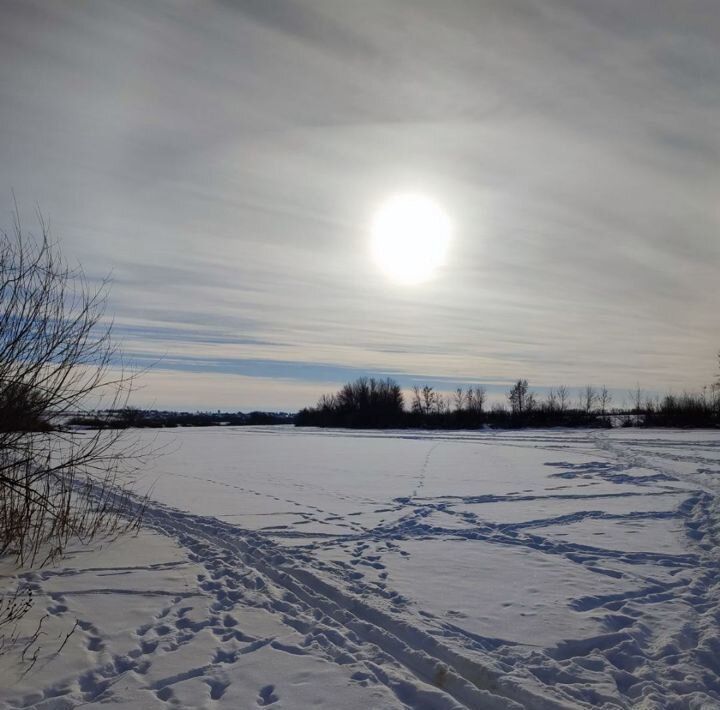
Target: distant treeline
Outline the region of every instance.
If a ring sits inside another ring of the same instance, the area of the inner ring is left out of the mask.
[[[364,428],[409,428],[462,429],[486,427],[510,428],[533,427],[597,427],[630,426],[685,427],[720,427],[720,382],[705,388],[700,392],[649,398],[638,388],[628,394],[630,405],[623,408],[612,408],[612,396],[607,387],[584,386],[573,394],[567,386],[553,387],[543,399],[530,390],[527,379],[517,380],[507,393],[505,402],[493,402],[489,407],[486,391],[480,386],[457,389],[450,398],[429,386],[413,388],[409,409],[405,407],[405,399],[399,384],[391,379],[376,379],[363,377],[345,385],[335,394],[323,395],[315,407],[302,409],[295,417],[295,425],[301,426]]]
[[[116,410],[107,410],[86,415],[78,415],[70,418],[67,424],[76,425],[97,429],[150,428],[173,427],[196,427],[226,425],[240,426],[288,424],[294,422],[294,415],[282,412],[269,412],[255,411],[247,413],[239,412],[185,412],[145,410],[130,407]]]

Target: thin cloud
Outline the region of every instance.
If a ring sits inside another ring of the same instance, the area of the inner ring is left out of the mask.
[[[309,383],[321,384],[358,373],[396,373],[407,384],[423,376],[435,382],[506,381],[521,375],[542,386],[601,382],[627,389],[639,380],[647,389],[697,387],[711,379],[715,368],[720,254],[717,162],[720,155],[720,16],[710,0],[618,2],[365,2],[352,5],[321,0],[289,3],[246,2],[196,4],[30,1],[3,4],[0,41],[0,204],[9,224],[12,188],[25,208],[39,203],[71,258],[80,258],[92,274],[114,273],[110,304],[129,353],[172,359],[172,381],[205,376],[187,363],[218,363],[235,378],[239,406],[253,376],[266,385],[268,378],[246,364],[282,362],[304,397]],[[404,291],[387,283],[369,258],[367,230],[373,209],[387,194],[410,188],[429,192],[444,205],[456,227],[450,257],[434,283]]]

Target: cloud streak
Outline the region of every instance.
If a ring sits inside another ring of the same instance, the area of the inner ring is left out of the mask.
[[[501,381],[522,375],[538,385],[602,383],[626,389],[639,381],[646,389],[696,387],[712,378],[718,341],[720,238],[717,117],[720,106],[720,15],[714,2],[617,1],[366,2],[340,6],[336,2],[116,3],[30,2],[4,2],[0,38],[0,203],[8,224],[12,187],[23,205],[39,202],[67,249],[95,275],[113,271],[112,307],[130,356],[159,357],[175,383],[187,372],[186,403],[209,404],[196,362],[217,362],[244,379],[233,385],[238,408],[269,379],[286,370],[299,387],[286,406],[299,406],[309,390],[358,372],[399,373],[405,384],[421,376],[438,382]],[[402,290],[387,283],[370,260],[367,231],[373,208],[387,195],[409,189],[425,190],[446,206],[456,228],[450,258],[441,275],[426,287]]]

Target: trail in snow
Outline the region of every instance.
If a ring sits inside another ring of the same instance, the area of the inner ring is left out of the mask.
[[[162,607],[127,633],[125,646],[104,636],[99,623],[83,619],[80,629],[87,659],[82,671],[47,684],[41,692],[2,696],[6,707],[62,708],[120,700],[124,692],[160,707],[306,707],[305,683],[325,679],[336,688],[323,707],[490,708],[683,708],[720,707],[720,569],[718,565],[720,435],[663,432],[448,434],[281,433],[262,429],[254,433],[226,430],[205,444],[205,471],[190,458],[174,471],[166,461],[145,525],[176,542],[188,559],[148,565],[146,583],[135,588],[107,587],[106,595],[166,598]],[[101,588],[51,588],[74,574],[71,568],[26,576],[56,615],[67,615],[70,600],[99,596]],[[149,583],[153,575],[173,573],[185,564],[193,571],[186,589],[166,593]],[[93,574],[133,574],[132,564]],[[261,659],[268,674],[248,676]],[[226,446],[214,464],[208,451]],[[203,441],[192,433],[184,443]]]

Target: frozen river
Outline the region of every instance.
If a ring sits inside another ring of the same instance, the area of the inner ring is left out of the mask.
[[[163,452],[142,473],[137,486],[152,493],[146,526],[174,544],[174,554],[188,565],[184,583],[200,601],[178,597],[158,621],[138,627],[138,650],[114,654],[144,661],[131,686],[142,701],[179,707],[289,707],[536,708],[701,708],[720,707],[718,520],[720,481],[720,433],[647,430],[579,431],[357,432],[270,427],[162,430],[140,434]],[[94,703],[113,697],[112,686],[92,686],[81,698]],[[138,596],[152,583],[151,565],[137,584]]]

